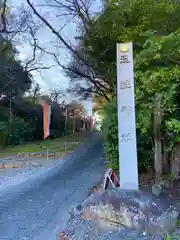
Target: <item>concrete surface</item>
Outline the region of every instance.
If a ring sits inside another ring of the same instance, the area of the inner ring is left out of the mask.
[[[44,168],[40,168],[25,180],[18,184],[12,185],[6,188],[0,188],[0,240],[6,239],[11,240],[23,240],[27,239],[50,240],[58,239],[57,236],[60,231],[64,228],[69,217],[69,210],[77,204],[82,202],[89,193],[89,189],[93,187],[97,182],[101,180],[104,173],[104,166],[103,149],[100,136],[96,135],[97,136],[92,136],[88,143],[80,146],[74,153],[70,155],[63,161],[51,163],[51,167]]]

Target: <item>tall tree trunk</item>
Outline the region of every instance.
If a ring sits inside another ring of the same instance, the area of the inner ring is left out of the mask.
[[[162,140],[162,154],[163,152],[162,156],[163,160],[162,159],[163,163],[163,173],[167,174],[168,173],[170,172],[170,166],[169,159],[170,153],[168,149],[168,144],[165,138],[165,135]]]
[[[162,148],[161,131],[162,118],[161,101],[162,97],[161,94],[157,93],[156,96],[155,108],[154,113],[154,140],[155,144],[154,155],[154,161],[155,173],[156,181],[160,183],[162,171]]]

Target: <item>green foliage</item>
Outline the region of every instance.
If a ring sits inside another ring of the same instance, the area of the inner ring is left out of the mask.
[[[154,143],[153,128],[153,122],[156,93],[161,93],[162,97],[163,121],[161,128],[164,141],[164,149],[171,151],[174,145],[180,138],[180,130],[179,126],[180,116],[180,67],[179,69],[180,61],[180,4],[173,1],[139,0],[114,0],[106,4],[104,11],[89,26],[88,32],[81,39],[81,44],[85,47],[81,49],[87,49],[86,54],[89,62],[94,64],[94,72],[104,80],[105,86],[109,86],[109,93],[116,95],[116,43],[133,41],[135,80],[136,125],[137,131],[138,162],[140,170],[152,164]],[[105,110],[105,118],[103,128],[105,137],[106,155],[109,160],[112,167],[118,169],[118,158],[117,117],[116,106],[115,102],[109,104]]]
[[[180,133],[180,121],[179,121],[176,119],[172,119],[166,122],[166,124],[167,130],[171,131],[169,132]],[[177,139],[178,142],[180,138],[179,139],[180,136],[178,134]]]
[[[1,93],[5,93],[8,97],[11,93],[11,96],[16,97],[24,94],[31,86],[32,80],[31,82],[31,77],[28,71],[27,71],[22,67],[21,62],[17,61],[15,58],[15,51],[12,45],[12,44],[2,37],[0,37],[0,45],[1,43],[0,52],[0,85]]]
[[[103,129],[105,144],[105,153],[106,157],[108,160],[108,166],[115,170],[119,169],[119,162],[118,143],[118,139],[117,108],[117,104],[115,100],[111,102],[105,107],[105,117],[103,123],[102,129]],[[139,171],[143,171],[145,170],[149,167],[153,165],[152,161],[153,157],[152,146],[152,142],[150,138],[148,138],[147,129],[144,133],[144,128],[142,128],[142,132],[137,126],[137,141],[138,159],[138,163]]]
[[[178,64],[179,54],[179,37],[180,15],[180,7],[179,3],[176,4],[171,1],[167,1],[165,0],[157,2],[156,0],[121,0],[123,1],[115,0],[109,2],[103,12],[96,18],[91,19],[86,23],[88,30],[82,31],[84,35],[80,37],[79,46],[81,50],[81,56],[85,56],[86,59],[91,67],[91,69],[97,78],[100,78],[100,82],[102,85],[102,78],[105,82],[105,84],[115,95],[116,75],[116,42],[122,42],[133,41],[134,47],[136,69],[143,71],[150,67],[155,70],[158,67],[168,67]],[[83,68],[81,61],[75,66],[80,66],[82,67],[77,69],[82,73]],[[84,74],[79,75],[79,78],[84,78]],[[83,73],[87,73],[85,65]],[[102,86],[101,91],[107,92]]]
[[[12,124],[10,127],[10,136],[7,141],[9,126],[9,103],[8,99],[1,100],[0,103],[1,104],[0,109],[0,130],[1,136],[0,146],[4,146],[7,142],[11,145],[15,145],[26,142],[30,141],[43,140],[43,110],[41,105],[33,103],[32,101],[27,101],[27,98],[22,97],[20,98],[14,98],[12,101],[12,118],[11,120]],[[56,103],[50,102],[52,109],[50,129],[51,134],[49,138],[55,138],[63,136],[65,132],[65,118],[64,111],[65,113],[65,108]],[[72,134],[73,130],[73,126],[72,119],[68,118],[68,124],[67,122],[68,132],[65,134]],[[76,132],[79,132],[82,127],[82,123],[81,119],[77,115],[76,124]]]
[[[119,169],[118,168],[119,160],[118,146],[118,142],[117,115],[117,109],[116,102],[114,101],[110,102],[105,108],[104,112],[105,112],[104,120],[102,128],[104,133],[105,145],[105,155],[109,162],[109,167],[110,167],[115,170]]]
[[[5,146],[7,137],[8,129],[8,125],[6,121],[0,121],[0,137],[1,135],[0,140],[0,146],[3,147]]]
[[[139,129],[137,127],[137,144],[138,162],[138,166],[139,172],[143,172],[147,170],[148,170],[149,167],[153,167],[154,166],[153,159],[153,142],[151,136],[151,134],[147,133],[145,133]]]
[[[172,236],[171,236],[168,234],[167,233],[164,237],[164,240],[173,240]]]
[[[15,145],[26,142],[27,141],[32,141],[33,139],[33,135],[34,129],[30,128],[28,122],[25,122],[22,118],[16,117],[13,121],[12,125],[10,138],[9,140],[9,144],[11,145]]]
[[[165,130],[167,133],[169,140],[169,150],[172,150],[176,143],[180,142],[180,121],[176,119],[173,118],[165,122]]]

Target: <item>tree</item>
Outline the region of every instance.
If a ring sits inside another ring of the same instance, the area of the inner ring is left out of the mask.
[[[64,130],[64,118],[63,114],[64,108],[58,104],[55,106],[49,96],[41,96],[40,87],[33,79],[33,71],[37,71],[49,69],[52,66],[44,66],[41,61],[42,56],[42,52],[38,47],[38,42],[37,34],[42,25],[41,21],[34,17],[26,6],[22,6],[12,12],[7,0],[2,0],[0,3],[0,60],[0,106],[1,110],[0,117],[0,129],[2,138],[7,142],[1,141],[2,145],[6,144],[17,144],[22,142],[42,139],[43,131],[42,106],[37,103],[40,97],[45,100],[50,104],[52,104],[52,136],[59,136],[63,134],[62,127]],[[26,56],[27,58],[20,61],[19,46],[25,44],[29,44],[32,48],[32,52],[31,56]]]
[[[0,91],[1,95],[4,95],[4,97],[8,98],[9,104],[9,112],[8,125],[7,144],[8,142],[11,134],[12,120],[12,101],[13,99],[21,96],[30,88],[31,84],[31,78],[28,72],[22,68],[21,63],[16,60],[15,61],[14,53],[12,48],[9,47],[1,54],[0,59]]]
[[[154,144],[155,136],[152,129],[152,122],[154,111],[156,94],[162,94],[161,109],[164,112],[160,129],[162,136],[161,140],[163,144],[163,157],[165,158],[170,154],[166,154],[172,141],[174,142],[174,130],[177,134],[179,123],[179,113],[177,101],[179,98],[179,43],[180,38],[179,31],[179,18],[177,19],[179,13],[180,5],[172,2],[166,1],[157,2],[152,0],[144,1],[121,1],[121,5],[118,7],[118,1],[113,1],[104,11],[97,21],[93,29],[95,38],[92,38],[95,47],[106,49],[115,49],[112,53],[108,52],[108,54],[104,51],[103,61],[105,69],[103,74],[107,75],[109,70],[106,64],[111,56],[110,65],[115,66],[116,61],[115,56],[115,50],[116,42],[120,42],[133,41],[135,65],[136,103],[137,132],[147,139],[152,139],[152,147],[154,150]],[[95,48],[91,48],[91,53],[98,54]],[[113,83],[111,76],[109,84],[116,86],[115,82]],[[115,74],[115,69],[111,71]]]
[[[39,84],[35,81],[33,79],[31,86],[31,87],[24,97],[24,100],[28,102],[30,102],[34,104],[38,103],[37,102],[38,97],[42,96],[41,95],[41,88]]]
[[[93,100],[93,112],[97,112],[98,113],[101,115],[103,115],[104,109],[105,107],[109,102],[107,99],[102,96],[96,95],[94,93]],[[108,99],[112,101],[113,99],[111,95],[109,93],[108,95]]]
[[[64,93],[61,89],[57,89],[53,88],[54,89],[50,89],[50,97],[52,100],[53,101],[56,103],[58,103],[62,102],[61,99],[62,101],[62,97],[64,97]]]
[[[36,102],[37,97],[40,95],[40,91],[41,89],[39,84],[35,82],[33,87],[32,90],[33,103],[35,104]]]
[[[0,7],[1,11],[0,22],[1,26],[0,33],[0,41],[1,45],[0,50],[0,91],[0,95],[8,99],[9,110],[8,119],[8,125],[7,138],[6,143],[8,143],[11,135],[12,122],[13,116],[12,107],[12,103],[13,99],[21,96],[30,88],[31,84],[31,77],[27,71],[23,67],[21,63],[17,61],[15,56],[17,52],[15,48],[12,43],[12,38],[17,34],[18,34],[21,29],[22,25],[18,23],[14,29],[12,24],[10,23],[13,17],[13,16],[9,14],[9,9],[7,5],[7,0],[1,2],[1,6]]]
[[[61,66],[73,81],[73,86],[71,90],[79,95],[80,94],[85,98],[87,98],[95,92],[103,96],[108,99],[106,92],[114,90],[110,89],[107,82],[104,78],[103,71],[96,66],[96,63],[98,63],[98,60],[94,63],[88,56],[86,52],[86,47],[81,43],[75,47],[71,44],[62,36],[61,32],[63,25],[59,31],[44,18],[37,10],[29,0],[27,0],[28,5],[29,5],[33,12],[52,32],[65,47],[69,50],[72,55],[72,62],[68,66],[64,66],[60,61],[56,53],[45,52],[52,55],[59,66]],[[80,0],[76,1],[71,0],[64,2],[58,2],[53,0],[45,6],[50,7],[58,10],[57,15],[61,16],[65,14],[76,19],[80,27],[80,33],[88,32],[89,27],[94,25],[94,19],[90,12],[91,1],[84,1]],[[76,82],[83,79],[82,84]],[[83,84],[85,79],[86,85]],[[76,39],[80,39],[80,37]]]
[[[68,125],[67,127],[68,123],[68,118],[70,124],[72,119],[72,124],[73,132],[74,134],[77,130],[77,128],[82,128],[83,126],[82,127],[81,120],[84,118],[82,117],[84,114],[84,106],[80,103],[77,101],[72,101],[66,105],[65,108],[66,121],[65,124],[65,129],[67,132]],[[77,123],[79,122],[78,119],[79,121],[80,119],[80,123],[81,127],[77,127]]]

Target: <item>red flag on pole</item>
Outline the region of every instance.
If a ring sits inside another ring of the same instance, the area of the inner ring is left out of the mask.
[[[46,139],[50,134],[50,126],[51,110],[51,106],[47,105],[49,104],[44,104],[43,107],[43,119],[44,135],[44,139]]]

